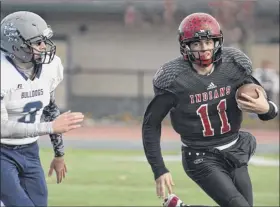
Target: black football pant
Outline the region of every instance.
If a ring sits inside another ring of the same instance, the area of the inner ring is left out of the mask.
[[[232,146],[223,150],[214,149],[206,150],[197,150],[186,147],[182,147],[182,161],[184,169],[187,175],[194,181],[221,207],[244,207],[253,206],[253,194],[251,182],[247,166],[250,157],[254,154],[256,147],[256,140],[254,136],[246,132],[240,132],[238,141]]]

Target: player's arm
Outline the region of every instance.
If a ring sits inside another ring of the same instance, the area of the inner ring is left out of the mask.
[[[278,108],[276,104],[274,103],[269,99],[271,97],[267,97],[267,101],[269,105],[269,108],[267,112],[262,114],[258,114],[259,119],[265,121],[273,119],[277,116],[278,112]],[[244,81],[242,85],[245,84],[252,83],[257,84],[261,86],[262,86],[257,79],[252,76],[253,75],[248,75],[246,79]]]
[[[53,133],[52,123],[51,122],[37,123],[21,123],[16,121],[12,121],[8,119],[8,113],[5,104],[3,95],[1,95],[1,138],[16,138],[21,139],[19,138],[34,137],[48,134]]]
[[[242,104],[246,104],[246,108],[250,109],[254,108],[252,112],[260,111],[255,108],[261,109],[266,109],[266,112],[262,113],[258,113],[258,117],[262,120],[270,120],[276,117],[278,113],[278,109],[276,105],[271,101],[269,99],[270,97],[264,98],[264,97],[253,100],[255,102],[251,102],[250,100],[247,101]],[[261,86],[257,79],[253,77],[253,69],[252,62],[249,57],[239,50],[235,49],[235,62],[239,67],[239,72],[241,72],[244,76],[240,79],[241,81],[240,86],[247,83],[253,83],[257,84]],[[243,102],[240,99],[239,102]]]
[[[53,121],[61,114],[59,109],[55,102],[55,93],[53,90],[50,95],[50,103],[43,109],[42,118],[41,120],[45,122],[51,122]],[[62,157],[64,154],[64,147],[62,133],[54,134],[53,133],[49,135],[53,146],[54,154],[55,152],[55,157]]]
[[[170,110],[176,103],[176,99],[175,95],[169,92],[165,92],[155,96],[148,106],[145,112],[143,121],[142,130],[142,136],[145,154],[148,161],[151,166],[155,179],[168,172],[168,170],[165,166],[162,155],[161,150],[160,144],[161,130],[161,123]]]

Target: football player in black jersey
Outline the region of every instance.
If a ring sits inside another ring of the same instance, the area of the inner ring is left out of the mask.
[[[254,83],[259,84],[252,75],[252,64],[249,58],[238,49],[223,47],[223,35],[219,24],[215,18],[208,14],[202,13],[195,13],[186,17],[179,26],[179,39],[181,56],[164,64],[156,73],[153,82],[155,96],[148,106],[143,119],[142,134],[144,150],[148,161],[151,166],[156,182],[157,195],[165,199],[164,206],[172,207],[184,205],[176,195],[172,194],[173,179],[163,160],[160,146],[161,122],[169,112],[173,128],[180,135],[182,144],[182,161],[185,172],[196,183],[220,206],[235,207],[253,206],[253,193],[247,165],[256,148],[256,138],[248,132],[240,131],[242,120],[242,110],[244,111],[256,113],[261,120],[269,120],[275,118],[278,110],[275,104],[268,99],[261,91],[257,90],[259,97],[255,99],[243,94],[244,101],[235,98],[237,89],[242,85],[248,83]],[[170,196],[164,195],[166,186]]]

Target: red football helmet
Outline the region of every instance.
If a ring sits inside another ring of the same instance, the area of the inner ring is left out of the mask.
[[[193,13],[185,18],[181,23],[179,27],[179,35],[180,51],[183,56],[185,60],[191,61],[192,63],[197,64],[203,66],[207,66],[214,62],[217,62],[221,58],[221,54],[223,42],[223,35],[219,24],[215,18],[208,14],[204,13]],[[195,58],[193,52],[190,48],[190,43],[198,41],[204,38],[210,39],[214,39],[214,48],[212,51],[212,55],[211,59],[203,60],[199,54],[199,58]]]

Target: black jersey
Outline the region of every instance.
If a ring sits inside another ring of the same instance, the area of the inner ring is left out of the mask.
[[[181,137],[182,142],[190,147],[199,149],[212,148],[226,144],[237,138],[242,119],[242,113],[238,108],[235,97],[237,88],[246,83],[259,83],[251,76],[252,72],[252,64],[249,58],[243,53],[237,49],[231,48],[224,48],[221,61],[215,64],[215,68],[213,72],[207,76],[197,74],[191,66],[189,62],[185,61],[180,57],[166,63],[158,70],[153,80],[155,95],[146,110],[143,121],[142,134],[143,144],[146,157],[151,166],[154,173],[155,179],[168,171],[164,164],[160,148],[161,122],[169,111],[173,128]],[[273,118],[277,115],[277,109],[269,102],[270,108],[268,113],[258,115],[261,120],[269,120]]]
[[[234,48],[223,48],[222,61],[215,65],[214,71],[208,75],[201,75],[194,71],[190,63],[184,60],[180,57],[165,64],[156,74],[154,80],[155,92],[158,94],[168,91],[176,96],[176,103],[171,109],[170,114],[172,125],[175,131],[181,135],[182,141],[189,146],[200,148],[209,147],[225,144],[236,138],[242,121],[242,113],[237,106],[235,95],[237,88],[243,83],[253,81],[251,76],[252,70],[252,65],[250,59],[242,52]]]

